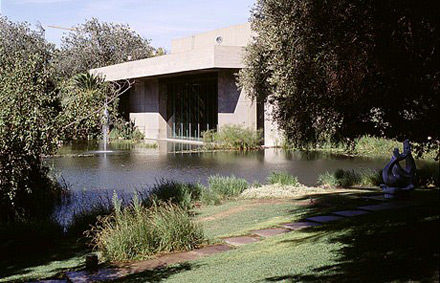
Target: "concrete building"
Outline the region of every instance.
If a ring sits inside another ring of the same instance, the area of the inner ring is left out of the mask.
[[[135,81],[134,86],[127,92],[121,96],[120,105],[121,111],[125,117],[131,119],[144,134],[147,139],[165,140],[170,139],[200,140],[203,131],[220,128],[228,124],[235,124],[254,129],[260,128],[264,130],[264,143],[268,146],[273,146],[279,143],[280,137],[275,125],[270,118],[270,109],[251,99],[244,90],[239,90],[236,85],[236,75],[244,66],[242,59],[244,48],[252,38],[251,24],[247,23],[173,40],[170,54],[162,56],[150,58],[113,65],[91,70],[92,73],[103,75],[106,80],[113,81],[129,79]]]

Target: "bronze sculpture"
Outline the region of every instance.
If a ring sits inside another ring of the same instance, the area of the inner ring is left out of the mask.
[[[385,198],[394,198],[400,194],[406,194],[413,190],[414,190],[414,183],[416,168],[415,162],[412,156],[411,151],[411,146],[408,140],[403,141],[403,150],[401,154],[397,148],[394,149],[392,157],[390,161],[384,168],[382,172],[382,175],[384,183],[380,185],[385,194]],[[405,160],[406,164],[404,169],[399,162]]]

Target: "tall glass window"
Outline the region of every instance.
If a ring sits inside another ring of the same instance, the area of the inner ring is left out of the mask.
[[[166,82],[168,111],[170,117],[168,121],[171,131],[169,138],[190,139],[201,139],[203,132],[208,130],[217,128],[218,103],[217,100],[217,73],[213,74],[187,77],[175,80],[170,80]]]

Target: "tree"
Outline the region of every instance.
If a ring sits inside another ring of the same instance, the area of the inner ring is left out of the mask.
[[[318,142],[322,139],[342,140],[353,139],[366,134],[401,139],[408,138],[414,141],[440,143],[440,96],[439,91],[440,67],[440,28],[438,18],[440,10],[435,0],[426,1],[422,4],[415,1],[376,0],[362,1],[337,0],[333,1],[309,0],[258,0],[252,12],[252,28],[258,34],[248,47],[245,60],[247,67],[240,72],[240,84],[256,98],[276,104],[274,116],[290,140],[300,145]]]
[[[59,76],[69,79],[77,74],[87,72],[91,69],[124,62],[146,58],[153,56],[154,49],[150,46],[150,42],[142,37],[131,29],[128,25],[99,22],[95,17],[78,26],[66,36],[62,38],[61,48],[55,57],[54,64]]]
[[[47,43],[41,33],[31,30],[27,24],[15,24],[0,16],[0,223],[35,217],[47,216],[51,213],[56,200],[61,196],[61,190],[48,176],[48,168],[44,166],[43,161],[44,156],[54,153],[57,148],[57,127],[55,122],[59,107],[57,103],[53,85],[50,80],[50,70],[48,63],[53,46]]]
[[[119,97],[131,87],[132,82],[128,81],[116,82],[105,82],[103,78],[89,73],[80,73],[71,78],[60,83],[59,88],[59,97],[62,110],[58,117],[58,124],[63,125],[59,136],[64,140],[84,139],[97,138],[102,132],[104,113],[106,109],[110,119],[109,123],[114,123],[118,116],[118,103]]]

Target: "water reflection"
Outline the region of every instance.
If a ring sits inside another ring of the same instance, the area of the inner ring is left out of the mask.
[[[143,189],[151,185],[161,178],[167,178],[182,182],[200,182],[205,183],[208,177],[215,174],[226,175],[233,175],[244,178],[251,182],[255,181],[264,182],[271,171],[286,171],[298,177],[301,182],[307,185],[315,185],[320,174],[340,168],[347,169],[369,168],[374,169],[382,168],[387,161],[383,159],[354,158],[311,152],[286,151],[278,149],[267,149],[258,151],[244,152],[231,151],[223,152],[194,152],[200,145],[182,144],[167,142],[160,142],[158,148],[147,148],[143,145],[123,144],[110,144],[108,150],[113,151],[105,154],[95,152],[100,148],[98,143],[89,142],[85,144],[76,143],[62,147],[59,152],[60,157],[49,159],[48,164],[68,182],[74,191],[83,190],[117,190],[132,191],[136,189]]]

